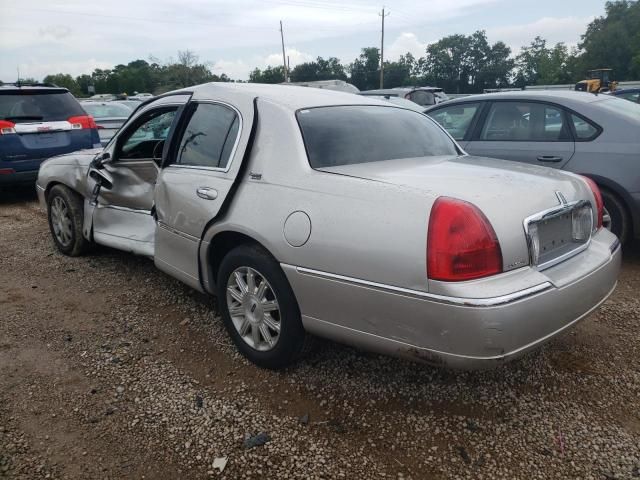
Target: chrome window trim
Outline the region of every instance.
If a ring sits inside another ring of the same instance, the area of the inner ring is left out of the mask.
[[[370,288],[373,288],[399,294],[407,295],[419,298],[458,306],[473,307],[493,307],[516,301],[550,289],[553,285],[547,281],[526,289],[500,296],[487,298],[468,298],[447,296],[409,289],[345,276],[292,265],[282,264],[283,267],[288,267],[294,269],[299,273],[339,281],[350,283]]]
[[[231,168],[236,155],[240,139],[243,133],[244,121],[243,117],[239,109],[232,105],[223,101],[209,100],[198,100],[191,102],[195,104],[207,104],[220,105],[231,109],[238,116],[239,122],[238,132],[226,166],[225,168],[194,165],[183,165],[175,163],[171,163],[164,168],[183,168],[190,169],[211,171],[224,173],[228,173]],[[180,139],[181,142],[184,130]],[[185,132],[188,125],[188,122],[185,129]]]
[[[544,210],[525,218],[523,222],[523,226],[529,255],[529,265],[534,268],[540,271],[550,268],[582,252],[588,248],[591,242],[594,231],[590,231],[589,239],[572,250],[541,264],[535,264],[532,251],[532,239],[529,230],[530,225],[539,221],[569,212],[577,208],[587,205],[593,208],[590,202],[586,200],[580,200],[569,202],[563,201],[564,197],[560,192],[556,192],[560,205]]]

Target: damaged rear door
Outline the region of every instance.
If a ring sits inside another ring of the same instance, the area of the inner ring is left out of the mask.
[[[157,230],[154,260],[158,267],[195,288],[202,289],[199,271],[199,260],[200,242],[206,226],[224,213],[242,173],[244,160],[252,140],[255,120],[254,99],[246,95],[226,91],[219,97],[209,95],[200,99],[196,90],[181,120],[176,133],[171,139],[164,165],[159,175],[155,195],[157,214]]]
[[[154,191],[165,142],[183,107],[189,99],[189,95],[173,95],[161,98],[145,107],[132,118],[106,148],[100,161],[91,168],[98,169],[100,175],[109,179],[92,198],[93,209],[92,218],[94,240],[98,243],[134,253],[153,257],[155,244]]]

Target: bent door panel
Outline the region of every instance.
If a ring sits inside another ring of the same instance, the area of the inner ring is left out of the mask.
[[[110,189],[101,188],[93,215],[94,239],[99,243],[146,256],[154,256],[155,220],[152,215],[154,200],[154,191],[159,167],[156,163],[160,158],[165,140],[176,116],[177,105],[162,105],[161,107],[148,109],[143,112],[122,132],[114,143],[111,153],[112,161],[104,164],[104,169],[112,177],[113,185]]]
[[[254,121],[254,105],[249,99],[237,98],[233,105],[228,102],[206,101],[194,102],[188,106],[183,129],[172,142],[168,162],[159,175],[155,195],[158,223],[156,238],[155,260],[157,266],[196,288],[201,288],[198,265],[200,242],[206,225],[220,213],[226,202],[241,169],[241,163],[251,136],[252,125]]]

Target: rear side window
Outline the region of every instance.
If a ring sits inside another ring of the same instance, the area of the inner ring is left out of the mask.
[[[596,127],[586,120],[585,119],[574,114],[571,114],[572,123],[573,123],[577,139],[584,140],[590,139],[596,135],[598,131]]]
[[[86,114],[77,100],[67,91],[26,90],[8,93],[0,92],[0,119],[11,121],[15,123],[39,121],[62,121],[74,116],[82,116]]]
[[[469,103],[471,104],[453,105],[432,112],[428,112],[429,115],[448,131],[448,132],[455,140],[463,140],[480,105],[479,103]]]
[[[300,110],[296,115],[301,128],[311,168],[320,168],[406,158],[459,154],[453,141],[429,118],[419,113],[394,107],[370,106],[343,106],[323,107]]]
[[[536,141],[549,142],[570,140],[570,133],[562,110],[552,105],[541,103],[513,102],[497,102],[492,105],[481,133],[480,139],[490,141]]]
[[[189,121],[180,143],[176,163],[180,165],[213,167],[225,169],[229,163],[232,151],[239,133],[239,118],[235,111],[228,107],[217,104],[204,104],[198,104]]]

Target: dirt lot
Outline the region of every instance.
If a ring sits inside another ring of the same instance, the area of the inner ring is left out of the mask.
[[[216,313],[215,303],[156,270],[151,261],[103,248],[83,258],[67,258],[55,252],[43,214],[29,192],[0,192],[0,478],[149,478],[280,478],[547,479],[551,478],[620,479],[640,477],[640,247],[625,251],[624,268],[617,291],[603,307],[570,333],[527,358],[494,371],[479,373],[451,372],[372,355],[325,342],[298,367],[279,373],[258,370],[235,353]],[[247,436],[266,433],[271,441],[247,450],[243,445]],[[215,458],[229,458],[223,473],[213,467]]]

